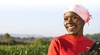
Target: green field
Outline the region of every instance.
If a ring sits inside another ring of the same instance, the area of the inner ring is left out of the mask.
[[[48,47],[49,46],[44,45],[40,46],[30,45],[0,45],[0,55],[47,55]]]

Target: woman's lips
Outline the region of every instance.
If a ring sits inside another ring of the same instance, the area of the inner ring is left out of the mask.
[[[73,25],[68,25],[65,27],[70,28],[75,28],[77,26]]]

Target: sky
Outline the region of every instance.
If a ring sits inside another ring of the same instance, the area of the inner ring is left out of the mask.
[[[91,15],[92,15],[92,19],[89,21],[89,25],[87,24],[85,24],[84,30],[84,34],[89,34],[100,33],[100,27],[99,22],[100,24],[100,17],[99,19],[100,13],[100,0],[0,0],[0,33],[7,33],[24,34],[33,34],[47,36],[57,36],[62,35],[66,33],[67,33],[67,32],[64,26],[63,25],[63,14],[66,8],[70,5],[75,4],[79,4],[83,6],[88,9]]]

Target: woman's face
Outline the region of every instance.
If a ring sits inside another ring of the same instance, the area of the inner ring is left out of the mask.
[[[76,13],[72,12],[68,12],[64,14],[64,25],[69,34],[77,36],[83,35],[83,28],[85,23],[80,16],[79,17]]]

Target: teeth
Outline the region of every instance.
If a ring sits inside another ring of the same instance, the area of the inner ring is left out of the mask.
[[[71,27],[67,27],[70,28],[74,28],[76,26],[69,26]]]

